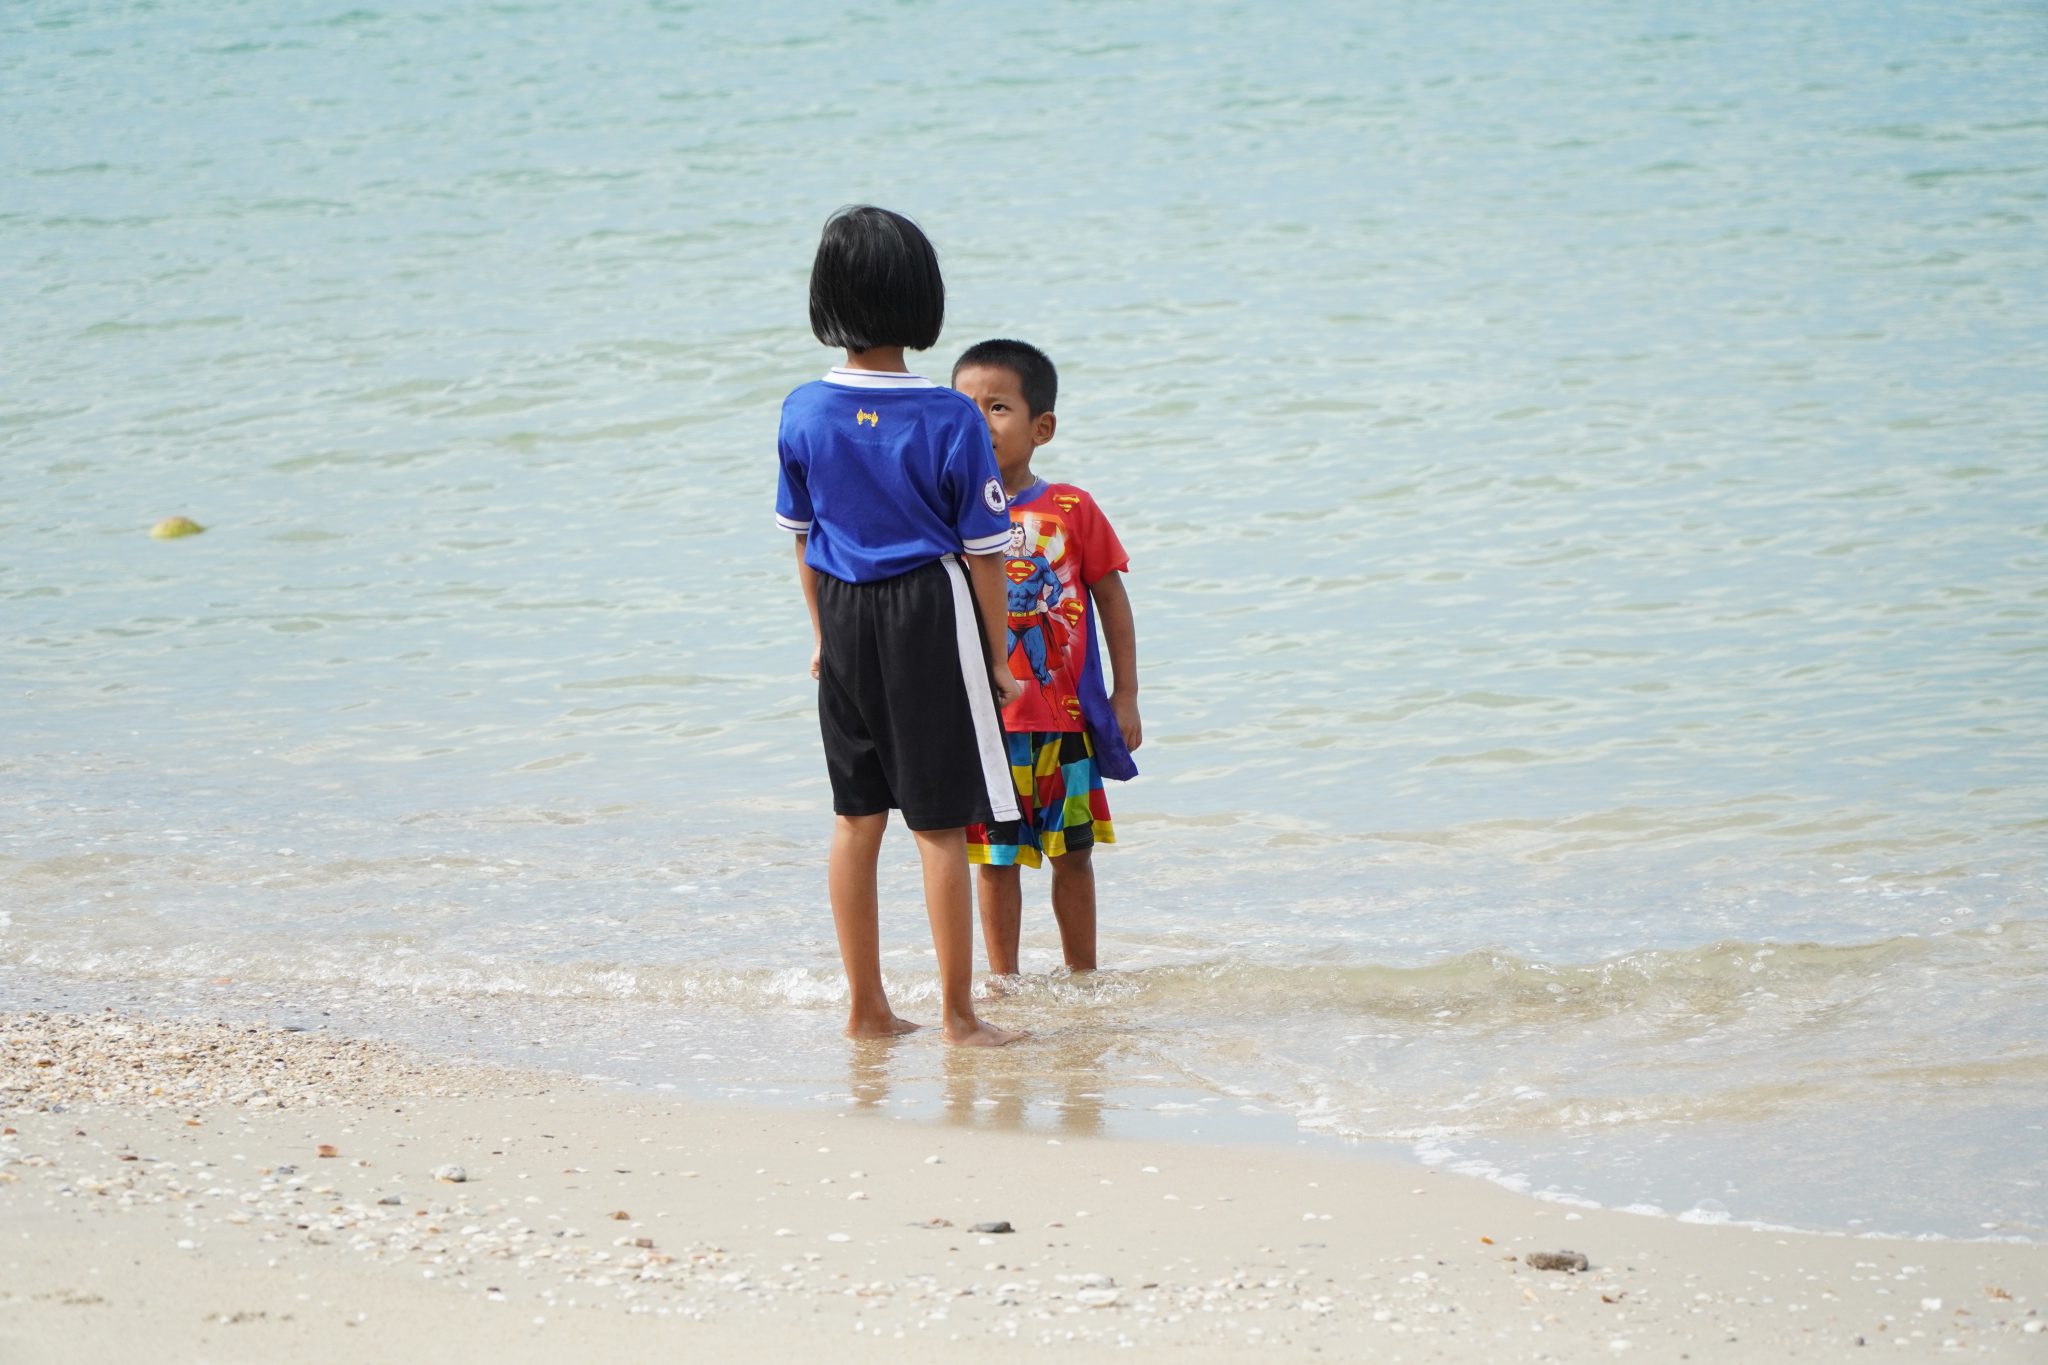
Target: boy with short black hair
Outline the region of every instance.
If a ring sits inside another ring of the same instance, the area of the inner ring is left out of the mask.
[[[1074,485],[1049,483],[1032,473],[1032,457],[1056,432],[1057,372],[1042,350],[1020,341],[999,338],[972,346],[954,365],[952,385],[974,401],[987,421],[1010,510],[1006,658],[1024,693],[1004,709],[1006,741],[1022,818],[968,827],[968,861],[978,864],[977,886],[985,950],[993,975],[1015,975],[1021,926],[1021,878],[1017,867],[1051,861],[1051,900],[1067,968],[1077,972],[1096,968],[1096,892],[1091,849],[1115,838],[1101,779],[1127,780],[1137,774],[1131,754],[1141,743],[1134,622],[1123,580],[1128,556],[1093,498]],[[1115,687],[1104,686],[1095,622],[1098,615]]]

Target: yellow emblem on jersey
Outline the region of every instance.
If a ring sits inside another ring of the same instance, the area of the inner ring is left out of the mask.
[[[857,425],[862,424],[878,427],[879,423],[879,411],[873,412],[857,409],[856,419]]]

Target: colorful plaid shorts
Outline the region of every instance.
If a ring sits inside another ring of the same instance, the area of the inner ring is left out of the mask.
[[[1005,738],[1022,820],[967,826],[969,862],[999,866],[1041,866],[1043,857],[1057,858],[1071,851],[1116,842],[1108,805],[1090,739],[1085,731],[1006,733]]]

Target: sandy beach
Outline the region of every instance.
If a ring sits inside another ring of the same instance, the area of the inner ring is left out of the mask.
[[[1929,1355],[2048,1360],[2048,1250],[2032,1245],[1880,1240],[1713,1226],[1545,1203],[1470,1179],[1328,1149],[1197,1145],[1032,1133],[851,1111],[747,1108],[614,1091],[569,1078],[430,1062],[381,1044],[263,1025],[31,1013],[0,1018],[0,1358],[12,1365],[67,1361],[557,1361],[567,1352],[632,1359],[685,1350],[721,1359],[788,1359],[816,1349],[857,1360],[932,1359],[957,1346],[1004,1355],[1031,1348],[1075,1361],[1173,1351],[1176,1359],[1225,1360],[1253,1346],[1264,1358],[1386,1361],[1839,1360]],[[1588,1259],[1585,1271],[1537,1269],[1529,1256],[1570,1250]]]

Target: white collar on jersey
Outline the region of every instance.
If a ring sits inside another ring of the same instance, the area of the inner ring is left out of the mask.
[[[870,389],[924,389],[937,387],[931,379],[905,372],[887,372],[856,370],[845,367],[834,367],[824,377],[824,382],[841,386]]]

